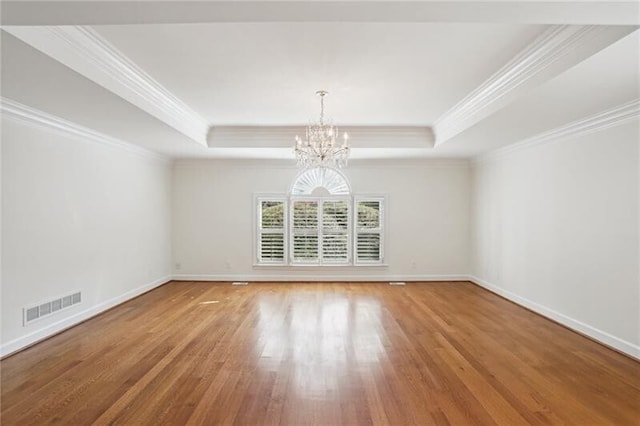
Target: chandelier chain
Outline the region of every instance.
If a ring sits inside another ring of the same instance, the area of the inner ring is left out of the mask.
[[[316,92],[320,97],[321,106],[320,119],[319,123],[322,125],[324,124],[324,96],[329,92],[323,91],[325,90],[321,90],[317,92]]]

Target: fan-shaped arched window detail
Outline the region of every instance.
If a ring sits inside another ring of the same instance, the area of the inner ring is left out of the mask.
[[[301,195],[317,195],[318,191],[327,192],[331,195],[349,195],[351,191],[346,178],[342,173],[335,169],[327,167],[318,167],[305,170],[298,175],[294,182],[290,192],[292,196]]]

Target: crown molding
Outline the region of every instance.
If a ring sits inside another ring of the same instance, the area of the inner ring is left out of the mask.
[[[514,152],[553,142],[581,136],[607,129],[613,127],[619,126],[640,118],[640,98],[628,102],[614,107],[604,111],[569,123],[525,139],[521,141],[476,157],[471,161],[474,163],[480,163],[498,158]]]
[[[551,78],[638,28],[632,27],[558,25],[549,28],[493,75],[437,119],[434,125],[435,143],[436,147],[477,123],[495,112],[529,89]]]
[[[305,126],[211,126],[208,138],[208,147],[216,148],[292,148],[296,135],[305,135]],[[422,126],[339,126],[340,131],[348,133],[350,137],[350,146],[355,149],[362,148],[434,148],[434,138],[431,128]]]
[[[78,26],[54,27],[16,27],[2,28],[11,34],[135,105],[201,145],[206,146],[206,138],[209,128],[208,123],[199,115],[90,27]]]
[[[24,125],[35,127],[67,136],[98,143],[113,148],[120,150],[145,158],[167,163],[171,162],[169,158],[165,156],[138,146],[104,134],[94,130],[28,106],[4,97],[0,97],[0,111],[2,117]]]

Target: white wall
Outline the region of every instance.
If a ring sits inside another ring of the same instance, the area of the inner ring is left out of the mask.
[[[171,262],[170,221],[171,169],[169,163],[139,156],[121,149],[74,138],[3,119],[2,150],[2,354],[7,354],[168,280]],[[67,294],[75,290],[82,290],[82,304],[22,327],[22,307]]]
[[[179,161],[174,164],[173,197],[173,246],[174,274],[183,279],[260,280],[331,279],[361,280],[372,279],[450,279],[464,277],[468,272],[468,259],[470,212],[470,171],[467,161],[424,161],[364,165],[350,164],[345,172],[354,193],[379,193],[387,195],[386,267],[258,267],[254,266],[254,193],[286,193],[298,171],[295,166],[261,162],[221,161]]]
[[[472,272],[476,281],[512,299],[625,352],[640,358],[640,330],[639,223],[639,139],[638,122],[569,139],[521,149],[477,163],[473,170],[473,226]]]
[[[1,289],[2,353],[6,354],[166,281],[172,273],[182,279],[283,280],[464,279],[469,273],[476,282],[630,354],[640,357],[640,238],[640,158],[638,122],[584,136],[526,148],[493,157],[469,167],[468,162],[435,160],[351,164],[345,172],[355,193],[387,194],[386,267],[254,267],[254,194],[286,192],[299,170],[283,163],[235,161],[177,161],[173,166],[114,148],[3,120],[2,139],[2,285]],[[83,304],[23,328],[22,307],[79,289],[83,291]]]

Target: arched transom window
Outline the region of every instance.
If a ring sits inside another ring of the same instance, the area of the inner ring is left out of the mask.
[[[257,214],[256,235],[256,261],[258,265],[378,265],[383,263],[383,230],[384,196],[365,196],[352,195],[350,186],[346,177],[338,170],[327,167],[318,167],[305,170],[298,174],[291,185],[288,195],[260,195],[256,197]]]
[[[318,167],[302,171],[295,179],[290,192],[291,196],[312,195],[348,195],[351,193],[349,185],[344,175],[336,169],[325,167]]]

